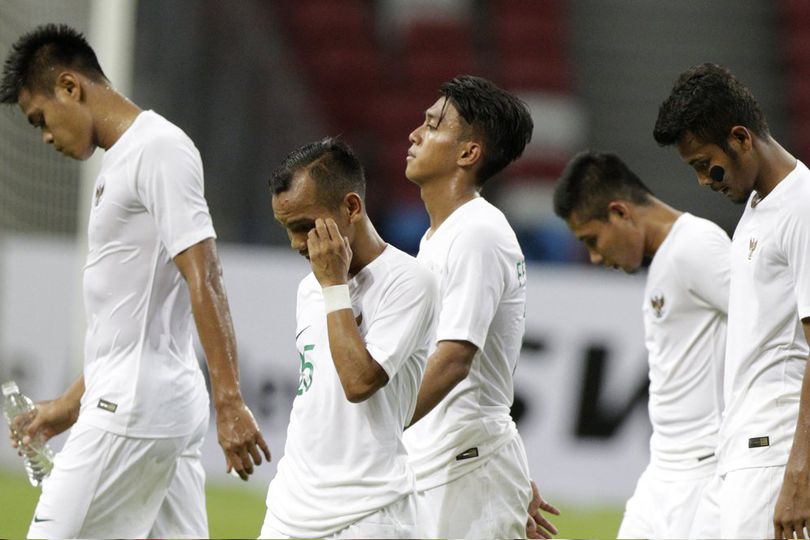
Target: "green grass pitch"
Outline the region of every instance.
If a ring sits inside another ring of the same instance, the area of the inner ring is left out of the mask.
[[[207,488],[207,505],[211,538],[256,538],[260,530],[265,510],[263,493],[248,489],[228,488],[210,484]],[[0,538],[24,538],[26,534],[39,493],[39,489],[31,487],[21,473],[0,470]],[[621,509],[612,508],[598,509],[588,509],[576,508],[554,501],[564,514],[552,520],[560,531],[560,538],[614,538],[621,518]]]

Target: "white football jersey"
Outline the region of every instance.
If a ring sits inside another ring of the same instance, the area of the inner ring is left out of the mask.
[[[412,493],[414,489],[414,477],[402,439],[404,426],[412,416],[425,366],[437,299],[437,291],[433,277],[410,256],[390,245],[349,281],[353,311],[368,352],[388,374],[389,382],[366,401],[354,404],[347,400],[330,353],[326,317],[321,286],[311,273],[301,283],[298,290],[296,343],[299,353],[300,379],[291,414],[284,454],[268,490],[265,525],[292,537],[322,537],[332,534]]]
[[[722,375],[725,346],[730,266],[730,240],[725,232],[713,222],[684,213],[675,222],[653,258],[648,273],[642,310],[649,364],[649,413],[653,429],[651,440],[651,464],[661,475],[665,471],[679,472],[678,479],[683,481],[686,470],[703,477],[706,462],[714,464],[722,407]]]
[[[799,161],[796,167],[761,201],[752,193],[734,234],[732,242],[731,278],[725,379],[724,386],[726,407],[720,433],[719,469],[721,474],[740,468],[785,465],[791,448],[798,416],[800,392],[809,351],[800,319],[810,317],[810,171]]]
[[[502,212],[482,198],[476,198],[456,209],[431,236],[425,235],[421,242],[417,260],[432,272],[439,282],[440,308],[432,351],[440,340],[458,340],[470,342],[479,349],[472,363],[469,374],[430,413],[406,430],[405,440],[417,477],[417,487],[421,491],[449,482],[482,465],[504,444],[513,439],[517,429],[509,413],[513,398],[513,374],[516,368],[525,327],[526,264],[515,234]]]
[[[203,192],[203,171],[199,152],[184,132],[153,111],[144,111],[105,154],[95,186],[88,227],[88,255],[82,278],[87,324],[84,371],[85,387],[79,421],[121,435],[135,437],[173,437],[190,434],[208,412],[208,396],[192,343],[192,316],[187,286],[172,258],[182,251],[215,234]]]

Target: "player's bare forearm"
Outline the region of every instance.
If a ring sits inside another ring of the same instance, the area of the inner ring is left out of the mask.
[[[67,405],[74,409],[77,418],[80,406],[80,401],[85,391],[85,382],[83,374],[80,375],[62,395],[59,399],[63,401]]]
[[[409,426],[415,423],[426,415],[441,402],[453,388],[467,377],[474,358],[478,350],[476,346],[466,341],[441,341],[432,355],[429,357],[425,374],[422,381],[418,395],[414,413]]]
[[[804,371],[799,406],[799,413],[792,446],[786,467],[783,482],[774,512],[774,538],[794,538],[794,531],[798,538],[804,538],[804,527],[806,523],[810,523],[810,409],[810,357]],[[810,320],[804,319],[803,324],[806,339],[810,342]]]
[[[346,396],[349,401],[356,403],[367,399],[388,382],[388,375],[378,362],[368,353],[359,331],[351,309],[343,309],[331,312],[327,316],[327,323],[330,349],[334,364]]]
[[[238,377],[238,362],[235,335],[214,240],[208,239],[194,245],[177,256],[175,260],[188,285],[192,310],[200,341],[205,353],[212,385],[213,400],[216,408],[234,401],[242,401]]]
[[[244,481],[253,471],[253,464],[259,465],[262,461],[260,450],[268,461],[272,457],[249,408],[244,403],[239,386],[238,363],[235,335],[214,241],[209,238],[193,246],[175,257],[175,261],[188,285],[192,311],[200,340],[206,356],[215,408],[219,443],[225,453],[228,469],[233,468]]]

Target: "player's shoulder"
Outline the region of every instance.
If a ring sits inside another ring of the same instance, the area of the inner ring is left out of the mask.
[[[680,218],[683,222],[683,233],[681,237],[684,241],[697,243],[708,242],[718,242],[725,243],[730,245],[730,239],[727,233],[716,223],[707,219],[688,213],[684,213]]]
[[[321,287],[313,272],[310,272],[299,282],[297,292],[298,302],[300,303],[308,300],[321,294]]]
[[[413,290],[415,292],[432,290],[436,285],[436,278],[425,266],[418,262],[416,258],[389,244],[379,259],[379,264],[375,265],[374,272],[381,285],[386,288],[393,287],[402,287]]]
[[[178,148],[194,148],[194,143],[183,130],[159,114],[153,111],[143,111],[138,119],[140,124],[139,126],[138,141],[143,148],[147,151],[161,153],[174,150]]]
[[[677,234],[673,240],[673,244],[669,250],[671,262],[678,266],[682,266],[695,271],[708,264],[725,264],[724,262],[730,255],[731,240],[725,231],[713,221],[686,213],[679,220]]]
[[[480,196],[456,210],[458,214],[453,217],[452,229],[453,243],[458,243],[467,248],[476,246],[508,244],[516,240],[516,236],[506,217],[501,210]]]
[[[380,258],[381,263],[376,270],[376,274],[389,277],[412,276],[416,279],[431,279],[431,275],[430,271],[418,262],[416,258],[392,245],[388,244]]]

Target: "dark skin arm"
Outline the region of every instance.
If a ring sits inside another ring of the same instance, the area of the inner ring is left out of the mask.
[[[174,260],[189,289],[192,311],[198,332],[206,357],[211,381],[213,402],[216,412],[218,440],[225,454],[228,470],[234,469],[244,481],[254,472],[253,465],[262,464],[261,452],[269,462],[271,455],[252,414],[244,402],[239,386],[236,341],[215,243],[212,238],[198,243],[177,255]]]
[[[810,410],[810,365],[806,365],[800,395],[799,413],[791,451],[786,465],[783,483],[776,505],[774,513],[774,538],[794,538],[794,532],[797,538],[807,538],[803,529],[810,524]],[[805,337],[810,344],[810,319],[802,319]]]
[[[368,399],[388,382],[388,375],[368,352],[359,331],[352,310],[347,308],[334,311],[327,314],[327,327],[331,354],[346,397],[350,402],[357,403]],[[315,227],[308,234],[307,247],[313,272],[322,287],[327,287],[347,284],[352,252],[347,239],[342,236],[334,220],[330,219],[325,220],[318,218],[315,223]]]
[[[476,346],[466,341],[440,341],[428,360],[426,371],[420,387],[415,408],[414,414],[409,425],[412,425],[429,413],[453,388],[467,377],[474,358],[478,350]]]

